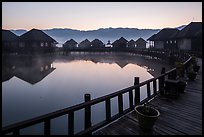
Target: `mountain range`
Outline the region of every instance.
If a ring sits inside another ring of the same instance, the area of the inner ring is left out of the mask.
[[[63,29],[59,28],[54,28],[52,29],[47,29],[41,30],[53,38],[61,45],[71,38],[78,42],[78,43],[87,38],[87,39],[91,41],[97,38],[106,43],[107,43],[109,39],[111,43],[120,38],[120,37],[124,37],[125,39],[130,40],[132,39],[136,41],[140,37],[146,40],[147,39],[154,34],[155,34],[161,30],[159,29],[147,29],[129,28],[102,28],[95,30],[90,30],[84,31],[66,28]],[[15,30],[11,30],[13,33],[19,36],[27,32],[27,30],[19,29]],[[183,25],[176,28],[180,30],[185,27],[187,25]]]

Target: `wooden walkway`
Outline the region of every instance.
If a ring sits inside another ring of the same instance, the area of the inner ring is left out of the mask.
[[[202,135],[202,61],[200,58],[198,63],[201,67],[198,73],[197,77],[195,81],[187,81],[188,83],[186,88],[185,93],[181,93],[179,97],[176,99],[171,99],[164,97],[158,96],[152,100],[149,104],[150,105],[156,107],[160,112],[160,116],[156,122],[154,127],[152,131],[146,132],[148,131],[144,131],[138,126],[138,122],[135,115],[135,111],[133,111],[127,114],[116,121],[115,121],[103,128],[92,134],[97,135],[153,135]]]

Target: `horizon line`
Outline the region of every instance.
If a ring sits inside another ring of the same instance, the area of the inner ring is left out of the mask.
[[[2,27],[3,30],[15,30],[13,31],[18,30],[24,30],[28,31],[34,29],[44,30],[59,29],[68,29],[80,31],[91,31],[103,29],[121,29],[119,28],[126,29],[133,29],[146,30],[144,29],[159,30],[164,28],[139,28],[135,27],[137,28],[129,27],[109,27],[94,29],[90,29],[84,30],[72,28],[65,28],[61,27],[63,28],[59,27],[47,28],[35,28],[27,29],[23,28],[11,29],[4,28]],[[166,28],[172,28],[170,27],[163,27]],[[179,27],[184,25],[181,25],[177,27]],[[174,28],[178,28],[176,27],[171,27]]]

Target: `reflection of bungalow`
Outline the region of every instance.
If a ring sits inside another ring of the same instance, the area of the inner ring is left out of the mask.
[[[128,60],[118,60],[120,61],[115,61],[116,64],[122,68],[129,64]]]
[[[66,51],[72,50],[77,48],[78,45],[76,44],[78,44],[75,40],[71,39],[67,41],[63,44],[63,50]]]
[[[12,78],[14,75],[11,69],[7,68],[3,68],[2,71],[2,82],[6,81]]]
[[[87,39],[85,39],[85,40],[79,43],[78,46],[79,49],[90,49],[91,45],[91,42]]]
[[[10,79],[14,76],[14,73],[13,72],[14,68],[10,60],[9,60],[3,56],[2,57],[2,82],[6,81]]]
[[[19,52],[22,53],[40,53],[53,52],[55,49],[57,42],[52,38],[42,31],[41,30],[33,29],[25,33],[19,37]]]
[[[91,48],[94,49],[101,49],[105,48],[105,47],[104,43],[100,40],[98,39],[94,39],[91,43]]]
[[[130,48],[135,48],[136,46],[135,42],[132,38],[129,42],[128,40],[127,47]]]
[[[112,43],[113,47],[113,49],[120,50],[126,49],[128,41],[124,38],[122,36],[121,38],[117,40]]]
[[[34,84],[40,81],[48,75],[53,71],[56,69],[52,66],[52,61],[50,60],[38,59],[32,58],[28,58],[30,59],[24,59],[24,64],[22,64],[22,61],[20,64],[16,64],[16,67],[14,71],[14,75],[22,80],[23,80],[31,84]]]
[[[179,49],[184,50],[198,51],[202,51],[202,22],[192,22],[189,24],[178,33],[177,37],[178,41],[178,45]]]
[[[8,53],[15,52],[17,47],[17,42],[18,36],[11,32],[12,31],[6,30],[2,30],[2,52],[4,53]]]
[[[157,49],[167,49],[176,50],[178,49],[177,45],[176,36],[179,31],[178,29],[170,28],[164,28],[166,29],[162,29],[161,31],[147,39],[148,40],[150,41],[150,44],[152,40],[154,44],[154,48]],[[151,47],[151,44],[150,45]]]
[[[142,38],[140,38],[134,42],[136,43],[136,48],[141,49],[145,49],[146,48],[146,44],[147,42]]]

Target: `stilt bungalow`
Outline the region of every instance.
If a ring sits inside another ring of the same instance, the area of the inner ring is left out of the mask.
[[[125,50],[127,48],[127,44],[128,42],[125,38],[121,37],[121,38],[117,40],[112,43],[114,51],[115,50]]]
[[[128,40],[127,47],[131,49],[132,49],[136,48],[136,44],[134,40],[132,38],[129,42]]]
[[[87,39],[84,40],[78,44],[78,49],[85,50],[86,49],[87,50],[91,48],[91,42]]]
[[[76,50],[78,48],[78,44],[75,40],[71,39],[67,41],[63,44],[63,51],[66,52],[72,50]]]
[[[136,45],[136,48],[139,49],[146,49],[146,44],[147,42],[142,38],[140,38],[135,41]]]
[[[157,49],[173,50],[178,50],[176,35],[177,35],[179,31],[178,29],[170,28],[165,28],[163,29],[156,34],[147,39],[147,40],[152,41],[153,41],[154,45],[154,48]]]
[[[105,44],[100,40],[98,39],[94,39],[91,43],[91,49],[100,50],[105,48]]]
[[[20,36],[18,40],[19,40],[18,47],[18,52],[21,53],[31,54],[38,53],[47,53],[54,52],[56,47],[57,42],[51,37],[47,35],[47,34],[40,30],[36,29],[33,29],[29,31]]]

